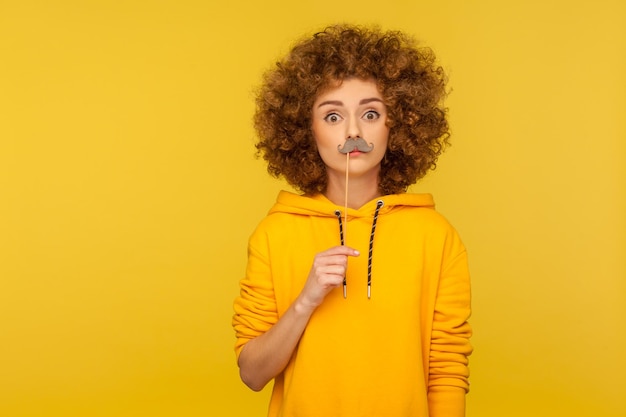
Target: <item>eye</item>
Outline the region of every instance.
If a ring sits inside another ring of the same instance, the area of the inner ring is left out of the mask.
[[[324,120],[332,124],[339,122],[341,120],[341,116],[339,114],[335,113],[330,113],[324,117]]]
[[[380,118],[380,114],[377,111],[373,110],[369,110],[364,114],[363,118],[367,120],[375,120],[379,118]]]

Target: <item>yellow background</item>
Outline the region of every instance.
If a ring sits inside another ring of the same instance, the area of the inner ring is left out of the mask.
[[[372,23],[413,33],[435,49],[450,78],[450,108],[453,147],[440,159],[439,168],[413,190],[434,193],[439,209],[460,231],[471,254],[475,335],[468,417],[563,416],[626,416],[626,144],[626,7],[623,1],[368,1],[174,1],[0,1],[0,416],[262,416],[269,392],[252,393],[239,381],[233,353],[232,302],[245,267],[247,237],[285,185],[267,176],[262,162],[253,158],[252,92],[262,74],[299,36],[333,22]]]

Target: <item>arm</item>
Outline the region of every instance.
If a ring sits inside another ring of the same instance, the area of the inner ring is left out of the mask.
[[[470,284],[466,253],[461,244],[457,241],[460,252],[454,250],[455,255],[444,264],[438,286],[434,312],[430,355],[428,396],[430,417],[465,417],[465,396],[469,388],[469,381],[468,356],[473,352],[469,340],[472,333],[468,320],[470,315]]]
[[[238,364],[242,381],[250,388],[255,391],[259,391],[272,379],[286,367],[294,351],[314,309],[307,306],[298,298],[288,309],[275,325],[266,332],[246,343],[243,347],[239,356]]]
[[[245,343],[240,351],[238,361],[241,378],[245,384],[255,391],[260,390],[286,367],[301,337],[312,314],[331,290],[342,285],[346,269],[348,256],[358,256],[358,252],[351,248],[344,246],[336,246],[316,255],[304,287],[297,298],[280,318],[268,329]]]

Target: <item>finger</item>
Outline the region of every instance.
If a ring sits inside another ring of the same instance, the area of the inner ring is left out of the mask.
[[[322,274],[318,280],[318,284],[323,288],[333,288],[342,285],[343,281],[343,274]]]
[[[355,256],[359,256],[360,252],[357,250],[348,246],[335,246],[325,251],[320,253],[319,255],[327,256],[334,255]]]
[[[318,274],[321,276],[338,276],[343,279],[345,275],[347,269],[347,265],[340,265],[334,264],[336,265],[327,265],[323,267],[318,268]]]
[[[333,265],[339,265],[346,266],[349,258],[345,255],[321,255],[316,257],[314,263],[315,266],[322,267]]]

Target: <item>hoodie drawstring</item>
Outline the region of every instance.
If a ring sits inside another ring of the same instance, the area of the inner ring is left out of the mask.
[[[371,288],[373,248],[375,232],[380,209],[384,206],[384,202],[382,200],[378,200],[376,206],[375,212],[374,213],[369,242],[368,259],[368,265],[367,269],[368,273],[367,280],[367,294],[369,300],[371,297]],[[339,227],[340,241],[342,246],[345,246],[343,227],[342,216],[340,210],[335,210],[334,213],[338,220]],[[343,294],[344,298],[347,298],[347,285],[346,278],[344,275],[343,284]]]
[[[369,300],[371,297],[371,276],[372,262],[373,250],[374,238],[379,210],[383,207],[384,203],[382,200],[378,200],[376,208],[373,219],[371,231],[369,244],[368,259],[368,271],[367,290],[367,294]]]

